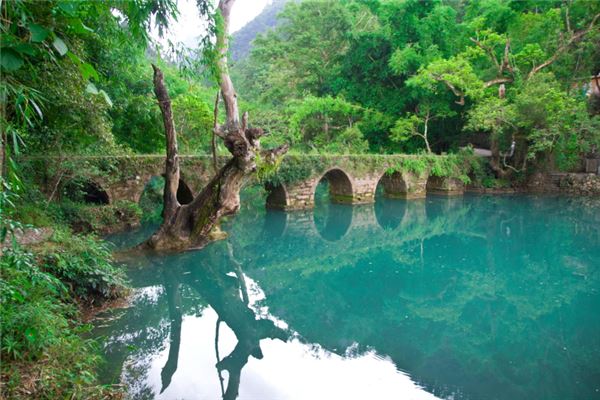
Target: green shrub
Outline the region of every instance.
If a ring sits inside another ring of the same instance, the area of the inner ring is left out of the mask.
[[[142,210],[136,203],[129,201],[119,201],[109,205],[97,205],[71,201],[66,199],[59,203],[53,203],[48,209],[56,223],[65,224],[71,227],[74,231],[86,233],[93,232],[101,233],[113,231],[116,228],[138,224],[142,216]]]
[[[66,320],[56,320],[56,315],[67,311],[67,307],[56,301],[67,295],[67,288],[54,276],[44,272],[39,269],[32,254],[19,249],[8,248],[0,258],[0,266],[2,273],[0,280],[0,294],[1,302],[0,315],[2,322],[2,352],[14,359],[33,359],[58,336],[57,332],[66,327]]]
[[[95,367],[100,361],[96,345],[93,341],[80,337],[91,327],[78,323],[77,318],[77,309],[73,303],[69,303],[69,291],[66,285],[50,273],[44,270],[45,266],[34,254],[18,247],[6,249],[0,257],[0,321],[2,332],[0,347],[2,359],[1,370],[3,381],[1,397],[15,399],[36,398],[45,399],[68,398],[105,398],[115,392],[97,385]]]
[[[122,294],[126,283],[125,275],[122,269],[115,266],[111,263],[112,257],[107,245],[92,235],[74,235],[64,230],[57,230],[48,241],[36,249],[45,269],[69,285],[74,295],[86,301],[94,301],[99,298],[104,299],[115,298]]]

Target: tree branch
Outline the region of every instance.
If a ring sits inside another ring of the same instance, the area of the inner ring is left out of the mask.
[[[496,67],[497,70],[501,70],[501,66],[494,52],[493,48],[487,46],[482,43],[477,39],[473,38],[468,38],[476,45],[487,53],[489,58],[491,59]]]
[[[177,138],[172,116],[171,101],[168,92],[164,84],[164,77],[162,72],[156,65],[152,64],[154,72],[154,91],[157,98],[163,119],[166,141],[165,185],[163,195],[164,208],[163,215],[163,224],[172,219],[180,205],[177,199],[177,193],[180,176],[179,162],[177,144]]]
[[[531,79],[536,73],[552,64],[572,45],[576,43],[585,37],[594,27],[594,26],[600,17],[600,13],[594,16],[588,27],[572,34],[571,38],[567,42],[560,45],[553,55],[545,61],[531,70],[527,76],[527,80]]]
[[[499,74],[502,74],[504,70],[508,71],[512,74],[514,74],[514,70],[510,64],[509,53],[510,55],[510,40],[511,39],[507,38],[505,46],[504,53],[502,61],[502,66],[501,64]]]
[[[513,82],[513,78],[497,78],[493,79],[484,83],[484,87],[487,88],[488,88],[497,84],[508,83]]]

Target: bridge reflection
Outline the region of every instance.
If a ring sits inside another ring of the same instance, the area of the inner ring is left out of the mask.
[[[337,241],[343,239],[354,231],[362,231],[367,228],[371,233],[381,231],[389,232],[401,229],[409,229],[413,226],[424,223],[427,217],[427,210],[431,207],[437,209],[441,207],[450,210],[453,204],[457,207],[461,202],[456,199],[443,199],[448,205],[444,206],[436,202],[422,200],[416,201],[390,200],[384,199],[373,204],[357,205],[353,206],[333,204],[325,204],[313,210],[286,212],[279,210],[267,210],[263,226],[263,233],[265,237],[277,238],[295,236],[305,236],[313,238],[319,238],[326,241]]]

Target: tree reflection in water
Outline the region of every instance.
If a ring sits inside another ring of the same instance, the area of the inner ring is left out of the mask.
[[[216,367],[221,385],[223,399],[228,400],[238,398],[241,372],[251,356],[257,359],[263,359],[260,341],[267,338],[286,341],[289,336],[285,330],[276,326],[273,321],[265,318],[258,318],[254,310],[250,307],[245,278],[240,263],[235,260],[230,244],[225,255],[227,263],[210,261],[214,257],[208,257],[198,267],[186,263],[192,259],[186,257],[180,265],[175,266],[168,262],[162,267],[164,286],[168,303],[170,326],[169,352],[167,361],[161,372],[162,387],[161,394],[167,389],[177,368],[181,338],[182,318],[182,309],[180,289],[182,285],[187,285],[203,298],[218,315],[215,339]],[[232,352],[221,359],[219,352],[219,332],[221,323],[225,323],[234,333],[237,339],[237,344]],[[228,371],[228,380],[225,385],[222,371]],[[224,271],[223,265],[229,266]]]

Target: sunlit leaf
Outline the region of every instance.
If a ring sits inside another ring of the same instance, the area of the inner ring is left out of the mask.
[[[79,69],[83,78],[87,80],[91,78],[96,79],[94,80],[99,80],[99,76],[98,73],[92,65],[84,62],[79,65]]]
[[[68,52],[67,54],[68,58],[76,64],[78,65],[82,63],[83,62],[76,54],[72,52]]]
[[[92,33],[94,32],[94,30],[84,24],[83,23],[79,18],[75,18],[70,21],[70,28],[74,31],[79,34],[83,34]]]
[[[100,90],[100,94],[102,94],[105,100],[110,107],[114,106],[109,96],[104,90]]]
[[[13,139],[12,137],[14,153],[15,155],[19,155],[20,153],[19,144],[19,140],[18,135],[16,130],[13,130],[12,133]]]
[[[89,82],[86,87],[86,92],[89,93],[96,95],[99,94],[99,90],[97,88],[93,83]]]
[[[54,47],[61,56],[65,56],[68,52],[68,48],[64,41],[58,37],[55,37],[53,44]]]
[[[40,107],[38,105],[33,99],[30,99],[30,101],[33,107],[41,119],[43,118],[43,114]]]

